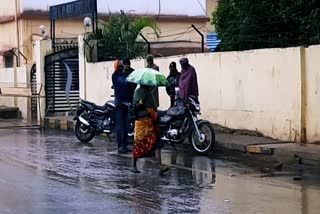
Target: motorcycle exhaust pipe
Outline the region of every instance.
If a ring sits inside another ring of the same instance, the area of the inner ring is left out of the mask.
[[[89,122],[85,120],[82,116],[79,116],[79,118],[80,122],[86,125],[86,126],[90,126]]]

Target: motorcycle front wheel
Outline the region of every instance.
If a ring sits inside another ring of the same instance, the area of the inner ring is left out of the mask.
[[[131,122],[130,122],[129,126],[128,137],[134,137],[135,131],[135,122],[133,121]]]
[[[208,153],[214,149],[215,145],[215,135],[214,130],[209,121],[201,121],[201,120],[197,122],[197,126],[199,130],[200,134],[200,136],[198,136],[196,129],[193,130],[189,137],[189,142],[191,143],[194,150],[196,152],[201,155],[204,155]]]
[[[94,138],[95,134],[95,133],[90,130],[89,127],[86,126],[78,120],[77,121],[75,127],[75,134],[78,140],[84,143],[88,143]]]

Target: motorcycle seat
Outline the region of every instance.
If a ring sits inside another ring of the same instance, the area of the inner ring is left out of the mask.
[[[159,110],[157,111],[158,117],[162,117],[166,115],[167,111],[163,111]]]
[[[177,106],[169,108],[168,112],[167,110],[167,115],[172,116],[181,116],[185,114],[185,107],[181,106]]]
[[[88,101],[82,100],[83,103],[88,106],[91,110],[96,110],[94,109],[104,111],[106,109],[106,105],[102,106],[96,105],[95,103]]]
[[[169,122],[172,117],[171,117],[167,115],[164,116],[160,117],[159,116],[159,120],[160,124],[165,124]]]
[[[107,101],[106,104],[108,106],[113,107],[111,108],[116,108],[115,101],[113,100],[109,100],[111,101]]]

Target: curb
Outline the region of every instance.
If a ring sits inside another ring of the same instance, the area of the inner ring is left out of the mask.
[[[74,129],[74,122],[66,119],[62,119],[56,118],[57,119],[49,118],[45,118],[44,122],[45,124],[45,128],[47,129],[51,129],[67,131],[73,131]]]
[[[230,143],[220,142],[218,139],[216,142],[216,146],[220,148],[231,150],[238,151],[244,153],[248,152],[247,151],[246,146],[237,144],[235,143]]]
[[[296,148],[294,149],[290,147],[292,147],[298,146],[294,143],[287,143],[283,142],[285,143],[272,144],[262,145],[249,145],[246,147],[246,151],[248,154],[259,155],[263,155],[267,157],[281,159],[285,158],[286,159],[294,160],[301,164],[302,163],[307,163],[310,165],[319,165],[320,163],[320,155],[318,152],[310,150],[308,151],[300,151],[300,150]],[[284,147],[282,147],[274,148],[274,145],[279,145]]]
[[[254,145],[248,145],[250,146],[246,146],[246,152],[253,154],[257,154],[270,155],[274,155],[274,148],[269,148],[264,146]]]
[[[264,145],[257,145],[253,144],[247,145],[243,145],[235,143],[230,142],[226,143],[227,142],[220,142],[218,141],[216,142],[218,147],[241,152],[246,153],[254,154],[269,155],[274,155],[275,153],[275,149],[273,148],[269,148]],[[268,145],[270,145],[269,143]]]

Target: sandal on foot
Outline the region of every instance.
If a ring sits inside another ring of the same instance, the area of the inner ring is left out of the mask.
[[[140,173],[140,171],[136,168],[132,168],[130,171],[134,173]]]
[[[169,171],[169,166],[168,168],[167,166],[159,170],[159,175],[163,175],[165,173]]]

